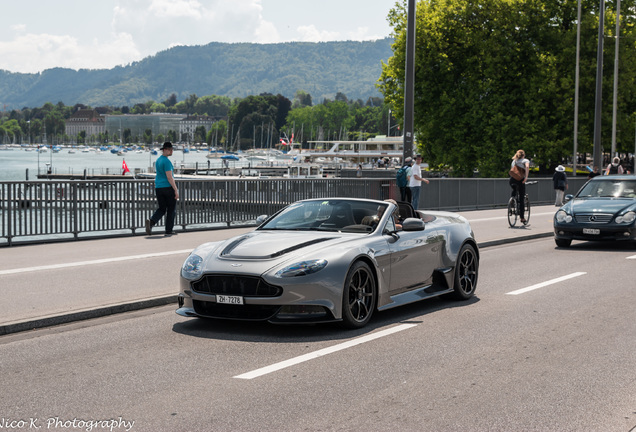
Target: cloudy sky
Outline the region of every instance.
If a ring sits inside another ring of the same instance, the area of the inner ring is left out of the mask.
[[[176,45],[204,45],[211,42],[240,42],[271,43],[295,41],[373,40],[390,36],[391,30],[385,18],[397,0],[98,0],[13,0],[2,3],[2,25],[0,29],[0,68],[12,72],[33,73],[55,67],[100,69],[128,64]]]

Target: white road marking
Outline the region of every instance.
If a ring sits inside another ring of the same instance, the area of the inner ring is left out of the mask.
[[[307,361],[348,348],[367,342],[404,330],[411,328],[418,324],[403,324],[398,326],[365,336],[330,347],[316,351],[287,360],[265,367],[233,377],[240,379],[253,379],[306,361]]]
[[[23,268],[4,270],[0,270],[0,275],[4,275],[15,274],[46,270],[74,267],[123,261],[173,255],[188,253],[192,252],[192,249],[188,249],[182,250],[137,255],[102,259],[89,261],[82,261],[67,263],[49,265],[33,267]]]
[[[636,259],[636,255],[632,255],[634,256],[630,256],[625,259]]]
[[[525,293],[534,290],[550,285],[570,279],[576,277],[581,276],[587,274],[586,272],[577,272],[571,274],[554,279],[528,287],[507,293],[509,295],[516,295]]]
[[[495,217],[488,218],[474,219],[466,219],[471,223],[476,222],[491,221],[498,220],[507,219],[507,216],[499,216]],[[545,216],[547,215],[554,216],[555,212],[547,212],[545,213],[531,213],[531,218],[535,218],[539,216]]]

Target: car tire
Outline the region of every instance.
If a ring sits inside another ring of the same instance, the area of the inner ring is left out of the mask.
[[[342,308],[342,326],[351,329],[361,328],[368,323],[375,309],[377,300],[377,290],[375,278],[369,266],[364,261],[357,261],[350,268],[346,278],[343,291]]]
[[[457,300],[467,300],[474,296],[477,284],[479,261],[478,256],[473,246],[469,244],[464,244],[458,254],[455,269],[454,284],[452,296]]]
[[[566,248],[570,246],[572,241],[571,239],[555,239],[555,242],[558,247],[562,247]]]

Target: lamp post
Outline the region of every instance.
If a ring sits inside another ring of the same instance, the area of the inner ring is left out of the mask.
[[[616,128],[617,106],[617,96],[618,76],[619,44],[620,22],[620,0],[617,0],[616,21],[615,48],[614,74],[613,91],[613,106],[612,129],[611,156],[615,156],[616,152]]]
[[[579,86],[580,56],[580,39],[581,17],[581,0],[578,0],[577,23],[577,31],[576,54],[575,83],[575,101],[574,124],[574,138],[573,161],[573,176],[577,176],[577,168],[576,170],[578,159],[577,151],[578,143],[578,121],[579,99]]]
[[[597,62],[596,83],[595,106],[594,133],[594,166],[602,167],[601,140],[601,116],[602,112],[601,108],[602,98],[602,80],[603,58],[603,45],[604,23],[604,13],[605,5],[604,0],[600,0],[599,17],[598,45],[597,50]]]
[[[414,84],[415,60],[416,4],[416,0],[408,0],[407,19],[407,30],[405,70],[404,101],[403,156],[403,160],[413,155],[414,127]]]

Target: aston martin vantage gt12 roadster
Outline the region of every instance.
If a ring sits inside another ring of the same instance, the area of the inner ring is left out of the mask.
[[[223,241],[203,244],[195,249],[184,262],[181,272],[178,314],[185,317],[204,317],[226,319],[269,321],[275,323],[312,323],[338,321],[348,328],[358,328],[367,324],[376,310],[383,310],[424,299],[444,295],[466,301],[474,295],[478,279],[479,251],[471,227],[465,218],[455,213],[436,211],[416,211],[407,203],[348,198],[305,199],[289,205],[270,217],[259,217],[260,225],[254,231]]]

